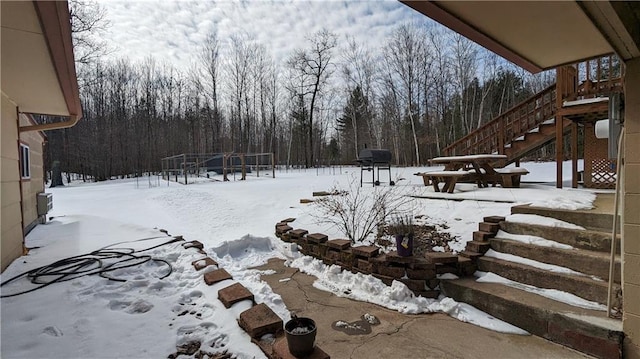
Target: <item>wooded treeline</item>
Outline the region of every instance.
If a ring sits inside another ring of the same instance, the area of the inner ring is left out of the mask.
[[[83,110],[83,119],[73,128],[48,132],[47,165],[59,160],[63,171],[87,174],[99,179],[150,171],[159,171],[161,158],[181,153],[254,152],[274,152],[277,164],[307,167],[339,163],[352,164],[363,147],[391,149],[396,165],[419,165],[440,154],[441,149],[554,81],[554,72],[532,76],[462,37],[437,25],[400,24],[381,46],[361,43],[352,38],[339,38],[327,29],[307,35],[306,46],[295,51],[282,63],[277,63],[269,50],[246,34],[236,34],[228,38],[210,34],[191,65],[178,68],[151,56],[138,64],[123,58],[112,60],[98,58],[78,64]]]

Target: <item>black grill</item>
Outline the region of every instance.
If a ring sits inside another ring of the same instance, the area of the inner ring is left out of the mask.
[[[390,151],[385,149],[364,149],[360,151],[358,158],[358,162],[362,165],[386,164],[388,165],[391,161],[392,155]]]
[[[380,170],[385,170],[389,172],[389,183],[392,187],[395,183],[391,179],[390,164],[392,157],[391,151],[384,149],[364,149],[360,151],[357,161],[359,163],[361,170],[361,187],[363,183],[363,173],[365,170],[372,171],[372,182],[364,182],[367,183],[371,183],[375,186],[380,185]]]

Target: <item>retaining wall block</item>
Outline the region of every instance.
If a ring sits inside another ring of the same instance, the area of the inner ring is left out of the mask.
[[[381,280],[384,283],[389,286],[391,286],[394,279],[393,277],[387,276],[377,273],[373,273],[372,275],[377,278]]]
[[[425,280],[420,280],[403,278],[397,279],[396,277],[396,280],[398,280],[405,284],[410,290],[415,291],[423,291],[427,289],[425,285]]]
[[[415,294],[422,297],[427,298],[437,299],[439,297],[440,293],[440,291],[438,290],[425,290],[421,291],[414,291]]]
[[[335,240],[331,240],[327,241],[327,245],[331,248],[334,248],[340,250],[345,250],[350,248],[351,246],[351,241],[346,239],[333,239]]]
[[[355,247],[352,247],[351,250],[353,254],[357,256],[366,258],[375,257],[379,254],[379,248],[376,246],[359,246]]]
[[[367,260],[362,259],[358,259],[357,262],[357,268],[361,270],[363,272],[367,274],[369,274],[373,272],[374,271],[374,267],[372,263]]]
[[[390,266],[379,266],[377,269],[377,273],[381,275],[393,278],[400,278],[404,276],[405,276],[405,268],[396,266],[388,265]]]
[[[458,275],[458,269],[456,264],[436,264],[436,272],[437,274],[441,274],[450,273]]]
[[[440,283],[440,279],[436,278],[434,278],[426,280],[426,283],[427,287],[433,290],[434,290],[438,287]]]
[[[410,279],[423,279],[421,280],[431,279],[436,277],[436,270],[434,269],[415,269],[407,268],[406,271],[407,277]]]
[[[432,263],[425,258],[417,257],[415,257],[411,263],[409,263],[407,267],[413,269],[419,270],[426,269],[434,270],[435,272],[435,263]]]
[[[499,223],[482,222],[480,223],[479,224],[479,231],[487,232],[496,234],[500,228]]]
[[[315,233],[311,234],[307,234],[307,240],[314,243],[323,243],[327,242],[328,238],[328,236],[324,234],[320,233]]]
[[[300,238],[308,234],[308,231],[304,229],[295,229],[290,231],[289,232],[292,238]]]
[[[474,231],[473,234],[473,240],[478,241],[487,241],[491,238],[495,237],[495,233],[480,231]]]
[[[484,217],[483,220],[484,222],[495,223],[499,223],[503,221],[505,221],[505,217],[501,216],[486,216],[488,217]]]

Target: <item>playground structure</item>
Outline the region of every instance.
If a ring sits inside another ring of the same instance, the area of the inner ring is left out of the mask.
[[[584,172],[582,177],[584,186],[588,188],[615,188],[616,162],[608,151],[610,141],[616,144],[616,138],[596,139],[594,131],[596,121],[610,118],[615,115],[618,101],[611,100],[623,92],[624,67],[615,55],[607,55],[560,67],[556,71],[556,83],[550,86],[513,107],[479,128],[443,149],[443,156],[454,156],[480,154],[495,154],[506,155],[507,159],[500,164],[518,163],[521,158],[551,142],[556,142],[556,162],[561,164],[563,160],[563,144],[565,135],[570,132],[570,142],[572,166],[572,187],[577,188],[579,175],[577,167],[579,140],[579,128],[582,128],[582,141],[584,156]],[[557,185],[561,188],[562,180],[562,167],[558,164]]]
[[[163,158],[161,161],[162,171],[162,178],[168,181],[172,180],[179,183],[190,184],[189,177],[192,177],[191,183],[196,182],[195,178],[202,179],[217,180],[211,176],[213,171],[217,175],[222,175],[222,181],[230,181],[229,176],[232,175],[234,180],[246,180],[248,173],[255,173],[257,178],[262,174],[275,178],[275,162],[273,153],[205,153],[195,154],[191,154],[181,154]]]

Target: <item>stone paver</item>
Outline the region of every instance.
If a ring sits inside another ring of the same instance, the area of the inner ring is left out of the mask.
[[[187,249],[192,248],[196,248],[202,250],[203,250],[203,244],[200,242],[195,240],[193,241],[187,242],[182,244],[183,248]]]
[[[209,266],[213,265],[217,266],[218,264],[216,261],[209,257],[206,257],[192,262],[192,264],[196,270],[200,270]]]
[[[235,283],[218,291],[218,298],[223,304],[226,308],[230,308],[234,304],[240,301],[249,300],[254,301],[254,295],[245,287],[239,283]]]
[[[266,304],[261,303],[241,313],[238,321],[241,328],[242,328],[253,338],[259,338],[266,334],[275,334],[283,330],[283,322]]]
[[[204,280],[207,285],[212,285],[221,281],[229,279],[233,279],[231,275],[224,269],[218,269],[213,271],[205,273],[204,276]]]

